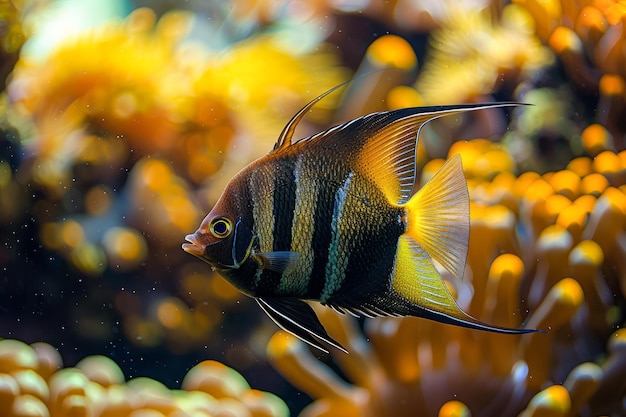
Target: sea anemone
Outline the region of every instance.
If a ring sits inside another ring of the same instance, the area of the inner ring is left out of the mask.
[[[19,0],[15,1],[11,0],[7,0],[0,4],[0,93],[4,90],[7,76],[9,75],[18,59],[20,50],[26,39],[26,34],[22,24],[22,13],[23,1]]]
[[[519,0],[515,1],[528,11],[534,20],[537,36],[555,52],[570,78],[581,91],[599,95],[598,110],[595,114],[598,123],[603,124],[617,140],[618,150],[624,149],[624,137],[626,130],[623,118],[626,100],[626,66],[622,64],[626,59],[626,51],[624,40],[626,36],[626,9],[622,1],[612,0],[585,3],[583,7],[567,1],[552,1]]]
[[[285,417],[290,415],[286,405],[279,397],[271,393],[252,389],[240,373],[216,361],[208,360],[200,362],[190,369],[184,377],[180,389],[171,390],[155,380],[143,376],[126,381],[123,372],[113,360],[105,356],[97,355],[83,358],[73,367],[64,368],[61,357],[52,345],[41,342],[29,345],[17,340],[6,339],[0,341],[0,412],[3,416],[20,417],[56,417],[79,416],[104,417],[127,417],[148,416],[155,417],[192,416],[213,417],[221,416],[246,417]]]
[[[528,14],[517,5],[506,5],[499,16],[494,16],[489,9],[480,10],[474,9],[467,11],[452,9],[448,17],[443,20],[440,28],[433,31],[429,40],[430,49],[422,70],[418,76],[415,86],[426,104],[445,104],[461,102],[474,102],[501,89],[514,87],[522,81],[531,77],[540,69],[550,64],[553,58],[549,50],[543,46],[533,33]]]

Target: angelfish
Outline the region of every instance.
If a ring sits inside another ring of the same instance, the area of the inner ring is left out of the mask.
[[[464,275],[469,239],[469,198],[460,155],[453,155],[417,193],[413,193],[416,171],[416,147],[420,129],[431,120],[460,112],[514,105],[518,103],[491,103],[407,108],[370,114],[297,140],[292,139],[296,126],[310,109],[339,85],[314,99],[293,116],[281,133],[272,151],[247,166],[231,179],[216,204],[194,233],[185,237],[184,250],[208,263],[240,291],[253,298],[277,325],[313,346],[326,352],[321,340],[347,353],[339,343],[329,336],[311,307],[304,300],[315,301],[345,313],[368,316],[416,316],[465,327],[511,334],[527,333],[534,330],[495,327],[473,318],[458,307],[433,261],[459,279]]]

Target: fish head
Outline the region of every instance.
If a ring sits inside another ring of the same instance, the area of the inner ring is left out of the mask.
[[[236,210],[228,210],[220,201],[203,220],[196,232],[185,237],[186,242],[181,246],[184,251],[201,259],[209,264],[223,275],[227,275],[234,270],[238,270],[249,257],[254,239],[251,226],[246,223],[245,218],[236,214]]]

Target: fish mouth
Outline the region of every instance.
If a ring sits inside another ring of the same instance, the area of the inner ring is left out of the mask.
[[[182,244],[182,249],[186,252],[192,255],[200,257],[204,254],[205,250],[205,246],[200,241],[196,233],[192,234],[188,234],[184,239],[188,242]]]

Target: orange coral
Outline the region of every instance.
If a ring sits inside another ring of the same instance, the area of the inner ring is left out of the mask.
[[[114,361],[104,356],[91,356],[83,358],[73,367],[64,368],[61,358],[53,347],[44,343],[29,345],[16,340],[5,339],[0,341],[0,414],[9,417],[58,417],[77,416],[108,417],[153,416],[168,417],[192,415],[206,417],[228,416],[255,417],[287,417],[289,412],[284,402],[272,393],[251,389],[247,381],[236,371],[218,362],[207,360],[191,368],[185,376],[180,390],[170,390],[157,381],[143,377],[134,378],[126,382],[122,371]]]

